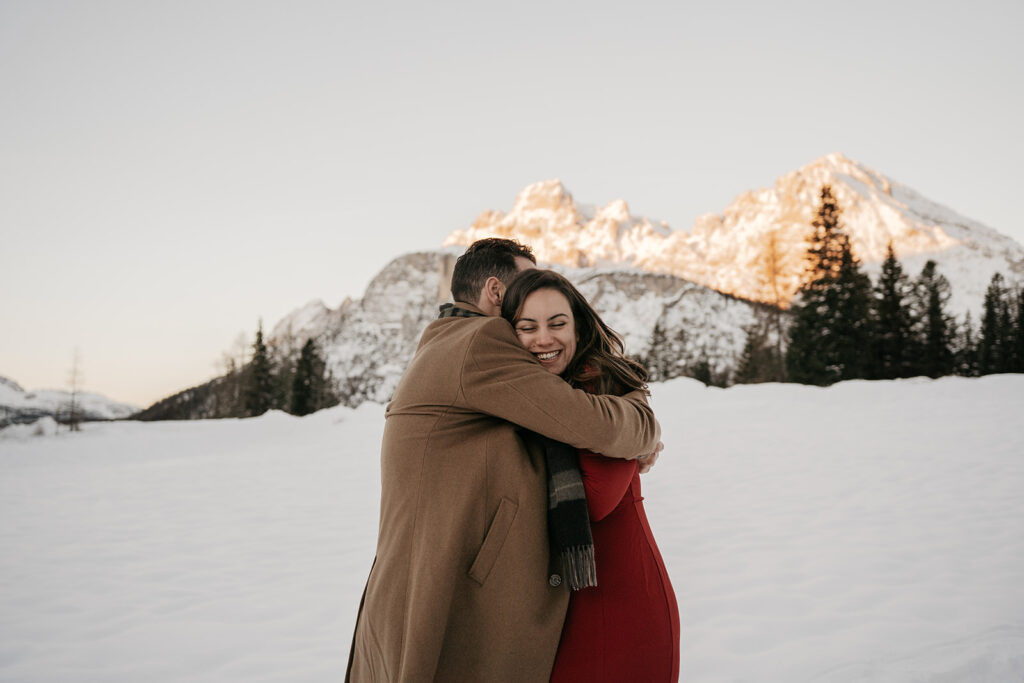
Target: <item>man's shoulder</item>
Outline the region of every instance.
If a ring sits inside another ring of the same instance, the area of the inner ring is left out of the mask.
[[[476,364],[483,363],[489,365],[513,358],[531,358],[520,345],[511,326],[505,319],[495,316],[481,316],[468,318],[442,318],[431,322],[422,335],[414,359],[427,363],[444,362],[450,364],[462,364],[472,361]]]
[[[501,317],[447,317],[432,321],[423,332],[418,347],[395,392],[392,403],[407,402],[425,387],[430,387],[431,392],[444,393],[446,387],[461,386],[464,379],[463,373],[467,366],[475,369],[497,365],[512,357],[520,358],[526,352],[518,343],[510,324]],[[532,359],[528,354],[525,359]]]
[[[422,338],[423,342],[438,340],[448,341],[463,338],[466,343],[475,343],[492,339],[497,340],[503,340],[514,339],[514,333],[511,325],[503,318],[496,316],[476,316],[472,317],[452,317],[442,318],[432,321],[425,330]]]

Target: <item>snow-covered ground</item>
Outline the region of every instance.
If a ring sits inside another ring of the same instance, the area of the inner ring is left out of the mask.
[[[739,386],[720,391],[683,378],[654,387],[653,403],[663,423],[667,450],[644,482],[648,513],[675,585],[682,622],[682,681],[899,681],[1022,681],[1024,672],[1024,375],[981,378],[844,383],[825,389],[788,385]],[[383,419],[380,405],[367,404],[356,410],[337,408],[299,419],[275,412],[256,419],[191,422],[85,424],[81,433],[33,436],[26,429],[0,433],[0,682],[337,681],[343,673],[357,604],[374,553],[379,485],[377,456]]]

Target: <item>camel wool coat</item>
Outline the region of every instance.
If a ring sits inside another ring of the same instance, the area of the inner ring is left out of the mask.
[[[356,682],[545,682],[549,679],[570,595],[549,555],[546,470],[541,449],[526,447],[517,425],[571,445],[615,457],[631,458],[654,451],[661,430],[641,391],[621,397],[592,395],[570,387],[563,379],[546,371],[518,342],[510,323],[499,317],[453,317],[436,320],[426,328],[416,352],[387,407],[381,455],[381,508],[377,550],[358,615],[346,680]],[[460,302],[459,307],[478,312],[476,307]]]

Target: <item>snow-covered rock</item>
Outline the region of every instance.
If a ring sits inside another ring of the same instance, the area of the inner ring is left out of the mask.
[[[325,332],[323,325],[328,318],[329,309],[320,299],[315,299],[287,315],[275,324],[270,334],[270,338],[281,337],[288,335],[305,338],[316,337]]]
[[[5,427],[0,427],[0,439],[25,439],[46,436],[52,436],[58,433],[60,428],[57,422],[53,417],[47,416],[43,416],[32,422],[20,424],[10,424]]]
[[[451,300],[449,285],[453,266],[462,248],[451,248],[434,252],[413,253],[394,259],[372,280],[361,300],[347,300],[337,309],[319,308],[314,315],[307,315],[309,306],[285,317],[285,321],[303,319],[303,330],[318,331],[287,340],[282,336],[288,325],[279,322],[268,339],[271,344],[298,346],[311,336],[319,341],[345,403],[354,407],[367,400],[387,402],[412,356],[425,326],[437,317],[439,305]],[[744,327],[754,322],[756,305],[670,275],[620,267],[575,269],[556,264],[552,266],[574,282],[611,327],[623,336],[627,354],[641,358],[649,355],[655,325],[659,324],[672,345],[673,376],[684,373],[691,365],[706,359],[717,376],[724,376],[736,368],[745,338]]]

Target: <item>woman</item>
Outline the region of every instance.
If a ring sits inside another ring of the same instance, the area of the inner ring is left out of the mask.
[[[679,617],[674,593],[663,561],[655,543],[643,507],[637,462],[610,458],[580,450],[577,467],[570,457],[568,468],[582,477],[593,547],[593,566],[596,570],[596,586],[591,571],[579,572],[578,564],[587,565],[573,547],[565,574],[582,576],[575,582],[552,674],[551,681],[676,681],[679,667]],[[646,387],[646,370],[624,356],[621,339],[601,319],[574,286],[564,277],[552,271],[534,269],[522,272],[508,287],[502,305],[502,315],[513,324],[519,341],[550,371],[588,392],[621,394]],[[561,506],[552,511],[550,526],[553,537],[564,520],[554,519]],[[550,470],[552,466],[551,448],[547,451]]]

